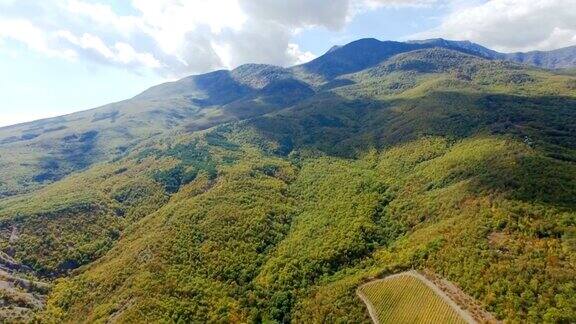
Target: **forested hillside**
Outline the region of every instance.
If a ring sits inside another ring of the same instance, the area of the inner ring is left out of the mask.
[[[450,280],[479,301],[499,319],[514,322],[575,322],[576,314],[576,76],[490,59],[467,50],[432,45],[361,40],[335,49],[305,65],[287,68],[251,64],[232,71],[220,71],[156,87],[129,101],[107,107],[111,113],[94,122],[95,111],[0,130],[0,134],[14,134],[1,150],[0,249],[32,269],[35,277],[53,283],[45,308],[34,315],[41,322],[144,322],[369,322],[368,315],[354,290],[370,278],[412,269],[428,269]],[[22,133],[49,123],[61,129],[43,133],[22,145]],[[36,162],[24,162],[29,155],[37,158]]]

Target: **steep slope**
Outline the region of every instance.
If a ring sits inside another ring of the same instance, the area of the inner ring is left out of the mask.
[[[450,50],[434,48],[397,55],[377,66],[358,73],[343,76],[339,79],[345,86],[333,88],[327,93],[319,93],[315,98],[274,114],[251,119],[245,123],[281,144],[277,151],[282,154],[305,146],[314,148],[337,155],[352,156],[371,147],[382,148],[426,135],[448,135],[459,138],[485,131],[503,134],[513,134],[530,142],[538,142],[550,148],[550,153],[560,157],[567,154],[572,154],[575,147],[574,128],[567,125],[565,121],[574,117],[573,81],[570,77],[550,74],[542,71],[527,69],[511,63],[487,60]]]
[[[295,71],[313,75],[318,77],[322,80],[327,81],[341,75],[359,71],[377,64],[390,57],[397,54],[421,48],[427,46],[399,42],[387,41],[380,41],[372,38],[368,38],[355,41],[343,46],[332,49],[324,55],[307,63],[293,68]]]
[[[154,87],[132,99],[71,115],[13,126],[0,128],[0,197],[26,192],[58,180],[75,171],[84,169],[93,164],[120,156],[129,151],[141,141],[165,132],[181,130],[193,131],[205,129],[220,123],[248,118],[282,108],[309,97],[314,92],[308,85],[295,79],[285,69],[264,65],[239,66],[235,71],[220,71],[186,78]]]
[[[0,200],[0,247],[39,275],[58,279],[38,320],[49,322],[106,321],[261,322],[365,322],[369,320],[354,292],[364,279],[413,268],[431,269],[459,285],[501,319],[522,322],[570,322],[576,319],[575,261],[576,177],[576,78],[442,48],[418,48],[361,64],[305,82],[301,71],[245,65],[234,77],[284,109],[194,132],[163,134],[141,142],[120,158],[67,177],[36,192]],[[225,83],[231,72],[217,72],[202,80],[204,89]],[[350,58],[338,48],[325,55],[337,55],[315,71],[332,71],[331,65]],[[239,88],[221,95],[237,102],[253,100]],[[161,86],[144,95],[172,97],[170,87]],[[306,99],[295,101],[274,97],[283,89]],[[9,239],[13,227],[20,233],[17,241]]]
[[[50,286],[44,282],[36,281],[30,268],[19,263],[7,254],[0,251],[0,321],[9,323],[24,322],[28,322],[34,317],[34,313],[40,310],[44,307],[46,295],[50,291]],[[16,239],[18,233],[14,230],[12,238]]]

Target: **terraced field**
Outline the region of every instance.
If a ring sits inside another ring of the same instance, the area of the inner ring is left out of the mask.
[[[366,304],[375,323],[469,323],[475,321],[462,311],[446,297],[442,296],[423,281],[416,272],[407,272],[371,282],[359,287],[358,294]]]

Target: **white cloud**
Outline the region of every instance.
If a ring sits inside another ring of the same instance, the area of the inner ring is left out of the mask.
[[[24,44],[31,49],[45,54],[52,57],[56,56],[57,57],[69,58],[75,55],[72,51],[65,49],[54,49],[49,46],[49,35],[39,28],[33,25],[32,23],[25,19],[5,19],[0,21],[0,39],[8,39],[20,42]]]
[[[242,6],[250,16],[258,20],[268,21],[272,21],[285,26],[289,26],[293,28],[311,26],[323,26],[332,29],[338,29],[343,27],[349,12],[350,4],[350,0],[292,0],[288,1],[270,0],[241,0]]]
[[[61,4],[61,7],[67,12],[78,17],[82,17],[90,19],[93,22],[103,26],[111,26],[116,30],[124,35],[134,31],[142,26],[138,17],[130,16],[120,16],[115,13],[110,6],[96,3],[90,3],[77,0],[69,0]]]
[[[131,64],[133,63],[140,64],[147,67],[153,68],[157,68],[161,67],[161,63],[152,55],[149,53],[142,53],[135,51],[133,47],[129,44],[121,42],[117,42],[114,46],[116,52],[115,56],[115,60],[124,64]]]
[[[157,68],[161,67],[161,63],[149,53],[139,53],[129,44],[122,42],[117,42],[111,47],[105,44],[101,38],[95,35],[85,33],[79,37],[76,36],[69,31],[63,31],[65,30],[56,32],[56,36],[65,41],[80,48],[81,50],[92,51],[102,59],[106,61],[117,63],[123,65],[128,65],[143,66],[151,68]]]
[[[289,56],[296,58],[295,64],[302,64],[310,61],[317,57],[316,56],[316,55],[308,51],[302,51],[299,46],[300,45],[293,43],[289,43],[287,51]]]
[[[109,59],[114,57],[114,55],[110,49],[104,43],[99,37],[86,33],[84,33],[81,37],[77,37],[69,31],[59,31],[55,34],[59,37],[73,44],[78,46],[83,49],[90,49],[95,51],[104,57]]]
[[[427,0],[163,0],[131,0],[129,14],[120,14],[115,8],[96,0],[0,0],[0,41],[7,39],[25,44],[28,48],[48,55],[121,66],[131,70],[154,69],[165,76],[176,77],[223,68],[232,68],[240,64],[252,62],[285,65],[297,64],[312,59],[315,55],[302,49],[293,41],[295,33],[313,27],[323,27],[333,31],[341,30],[358,13],[386,6],[451,6],[458,9],[442,19],[439,27],[417,37],[442,37],[456,39],[468,39],[503,50],[545,49],[571,45],[575,42],[576,14],[573,0]]]
[[[226,29],[237,30],[241,28],[247,19],[236,0],[223,0],[215,1],[193,0],[189,1],[159,0],[154,1],[144,0],[133,0],[133,7],[141,12],[140,21],[143,32],[153,38],[164,52],[169,55],[178,55],[180,51],[186,51],[187,41],[190,37],[190,33],[201,33],[205,36],[215,37]]]
[[[547,50],[568,46],[576,45],[576,4],[574,0],[492,0],[487,2],[459,8],[443,19],[439,27],[427,32],[416,35],[413,38],[440,37],[474,41],[497,50],[508,52],[517,51],[528,51],[536,49]]]
[[[291,38],[297,29],[312,26],[323,26],[329,28],[341,28],[345,22],[350,0],[336,0],[332,3],[318,0],[279,1],[275,0],[252,1],[244,0],[154,0],[131,0],[132,14],[119,15],[110,5],[84,0],[47,0],[40,2],[30,0],[12,1],[0,0],[0,39],[11,39],[25,44],[31,49],[47,54],[122,66],[129,69],[154,68],[166,76],[180,76],[192,73],[206,72],[218,68],[231,68],[244,63],[252,62],[288,65],[298,63],[311,58],[311,54],[291,45]]]

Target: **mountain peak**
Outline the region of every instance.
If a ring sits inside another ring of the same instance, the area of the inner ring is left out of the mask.
[[[338,50],[341,46],[339,45],[335,45],[331,47],[326,53],[328,53]]]
[[[323,55],[297,68],[304,69],[307,73],[311,73],[322,77],[327,80],[332,79],[340,75],[356,72],[379,63],[383,60],[396,54],[411,50],[417,49],[422,47],[422,45],[391,41],[381,41],[374,38],[365,38],[354,41],[342,46],[332,48]]]

